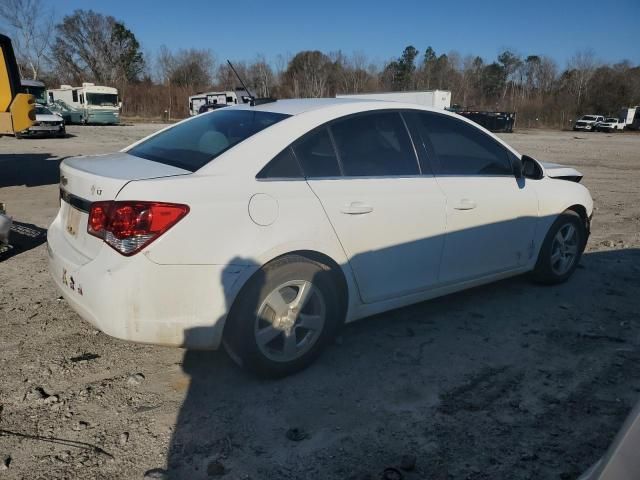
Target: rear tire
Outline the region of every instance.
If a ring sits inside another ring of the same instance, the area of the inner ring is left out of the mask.
[[[539,254],[535,268],[532,274],[535,281],[545,284],[556,284],[564,282],[572,275],[578,265],[586,244],[587,237],[585,225],[580,215],[570,209],[559,215],[548,231]]]
[[[241,290],[230,311],[224,335],[224,345],[229,355],[236,363],[259,376],[277,378],[297,372],[307,367],[315,360],[343,322],[344,314],[338,283],[329,266],[299,255],[289,255],[276,260],[258,270]]]

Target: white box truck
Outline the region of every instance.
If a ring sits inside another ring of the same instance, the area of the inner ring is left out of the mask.
[[[61,85],[59,89],[48,89],[48,96],[49,104],[59,101],[81,112],[81,122],[85,124],[89,123],[100,124],[116,124],[120,123],[120,115],[121,103],[118,96],[118,89],[111,87],[94,85],[96,84],[86,82],[80,87],[73,87],[69,85]]]
[[[428,90],[424,91],[389,92],[375,93],[349,94],[337,94],[335,98],[353,98],[388,101],[411,103],[435,108],[446,109],[451,106],[451,92],[447,90]]]

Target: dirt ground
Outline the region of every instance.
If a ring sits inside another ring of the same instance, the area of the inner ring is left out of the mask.
[[[530,130],[503,136],[516,148],[537,158],[572,165],[582,171],[596,203],[592,237],[579,269],[568,283],[554,287],[535,286],[525,278],[515,278],[385,314],[350,325],[311,368],[298,375],[277,381],[260,381],[238,370],[223,352],[202,353],[122,342],[100,333],[81,320],[60,298],[48,276],[45,231],[58,209],[57,164],[62,157],[114,151],[157,129],[158,124],[111,127],[70,127],[67,139],[0,139],[0,196],[17,222],[13,248],[0,263],[0,479],[110,478],[349,479],[574,479],[601,456],[640,393],[640,134],[591,134]],[[176,468],[171,475],[164,471],[169,463]]]

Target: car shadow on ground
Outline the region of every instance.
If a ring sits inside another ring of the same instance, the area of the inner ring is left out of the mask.
[[[149,478],[205,478],[230,472],[233,478],[403,478],[408,479],[575,478],[602,455],[640,392],[640,324],[636,316],[640,306],[640,249],[584,253],[580,267],[566,284],[549,287],[533,284],[524,275],[386,313],[348,325],[309,369],[281,380],[261,380],[239,369],[223,352],[186,351],[181,368],[191,380],[173,432],[166,467],[149,470]]]
[[[33,154],[0,154],[0,170],[2,173],[0,176],[0,188],[14,186],[19,186],[23,185],[30,187],[55,184],[59,182],[59,165],[63,158],[55,157],[48,153],[37,153]]]
[[[46,242],[46,234],[47,230],[39,227],[35,225],[14,221],[11,227],[9,238],[9,246],[4,246],[0,245],[0,262],[4,261],[12,257],[30,250],[39,246]]]
[[[66,134],[62,136],[57,135],[53,136],[39,135],[25,135],[21,136],[19,140],[21,141],[25,140],[29,141],[46,140],[48,141],[58,139],[74,138],[78,135],[68,133],[64,133]]]

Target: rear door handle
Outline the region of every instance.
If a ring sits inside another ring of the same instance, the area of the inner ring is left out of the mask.
[[[351,215],[360,215],[369,213],[373,211],[373,207],[364,203],[360,202],[352,202],[349,204],[344,205],[342,209],[341,208],[341,213]]]
[[[459,210],[468,210],[475,209],[477,206],[476,202],[470,199],[465,198],[460,200],[459,200],[457,204],[454,207],[454,209]]]

